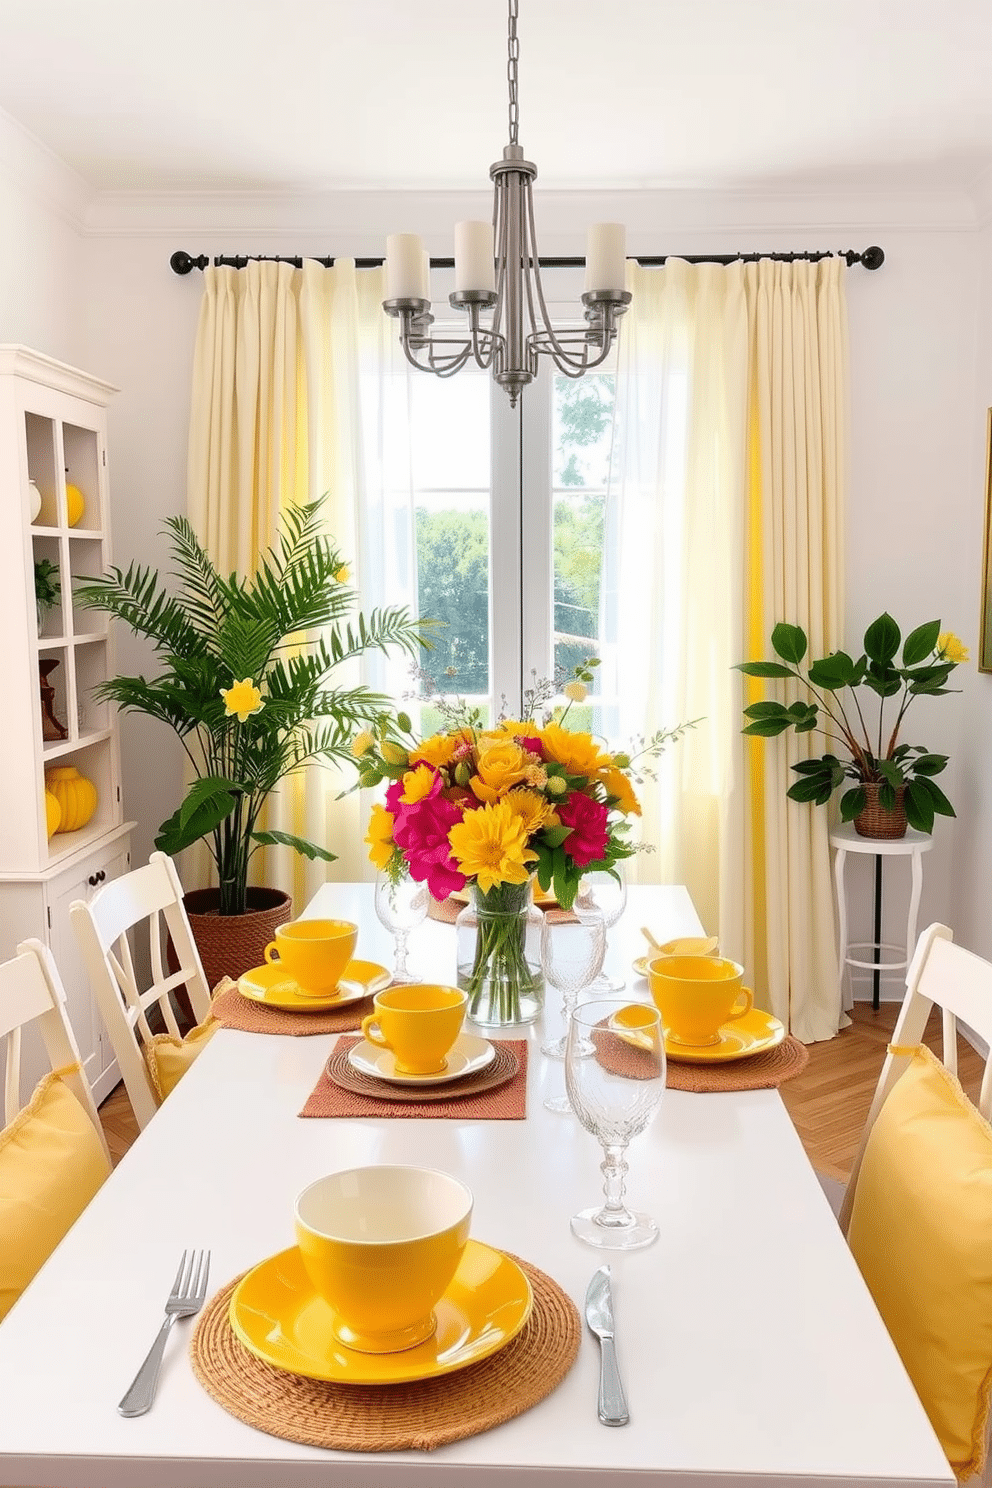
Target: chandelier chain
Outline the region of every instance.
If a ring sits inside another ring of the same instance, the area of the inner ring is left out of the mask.
[[[517,33],[517,24],[519,0],[509,0],[508,33],[508,53],[507,74],[509,93],[509,143],[515,146],[518,142],[518,126],[519,120],[518,97],[518,75],[519,43]]]

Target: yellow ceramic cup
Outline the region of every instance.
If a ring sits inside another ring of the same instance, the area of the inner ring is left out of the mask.
[[[462,1182],[440,1171],[415,1167],[378,1165],[342,1171],[319,1179],[301,1192],[295,1205],[295,1229],[303,1263],[314,1288],[333,1311],[332,1332],[341,1343],[362,1353],[386,1353],[411,1348],[432,1335],[436,1325],[433,1309],[454,1277],[469,1237],[473,1194]]]
[[[275,939],[266,946],[264,954],[266,963],[281,964],[295,981],[301,994],[315,996],[327,996],[334,992],[347,964],[352,958],[357,940],[358,926],[354,922],[326,919],[301,919],[276,927]]]
[[[744,967],[726,958],[707,956],[659,956],[648,962],[648,976],[652,997],[661,1014],[666,1033],[673,1042],[695,1047],[717,1044],[720,1038],[720,1029],[725,1023],[743,1017],[753,1007],[753,995],[750,989],[742,986]]]
[[[448,986],[420,984],[410,984],[385,989],[373,998],[374,1013],[362,1019],[362,1034],[368,1042],[393,1051],[397,1072],[412,1074],[441,1073],[446,1067],[446,1057],[461,1032],[467,1000],[467,993]]]

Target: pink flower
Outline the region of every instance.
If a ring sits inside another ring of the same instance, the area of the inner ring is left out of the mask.
[[[421,882],[426,880],[433,898],[443,900],[451,893],[465,888],[466,880],[451,854],[447,831],[463,816],[461,808],[441,796],[442,781],[438,774],[428,795],[411,804],[397,803],[393,840],[403,850],[412,878]]]
[[[543,762],[543,752],[541,742],[539,738],[530,736],[519,736],[516,741],[521,747],[536,756],[538,760]]]
[[[562,824],[572,829],[561,846],[579,868],[604,859],[608,838],[608,814],[605,806],[576,790],[562,806],[557,808],[558,816]]]

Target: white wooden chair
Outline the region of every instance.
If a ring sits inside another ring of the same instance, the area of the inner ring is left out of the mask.
[[[159,1105],[141,1047],[150,1047],[155,1036],[146,1016],[153,1006],[158,1008],[168,1034],[179,1040],[180,1032],[169,993],[184,988],[197,1024],[206,1020],[210,1010],[210,994],[183,904],[183,889],[171,858],[155,851],[147,864],[105,884],[89,901],[73,901],[70,917],[138,1125],[143,1129]],[[146,988],[140,988],[131,941],[136,934],[146,934],[151,980]],[[165,929],[180,969],[167,975]]]
[[[942,1010],[942,1062],[951,1074],[957,1075],[957,1025],[960,1018],[989,1048],[977,1109],[988,1120],[992,1120],[992,963],[953,943],[951,929],[941,924],[932,924],[921,933],[907,975],[907,988],[891,1041],[892,1048],[911,1049],[922,1043],[926,1024],[935,1005]],[[841,1229],[847,1233],[859,1173],[871,1130],[887,1096],[910,1063],[910,1055],[887,1053],[875,1092],[839,1214]]]
[[[21,1029],[30,1023],[36,1023],[53,1071],[71,1068],[63,1080],[90,1119],[109,1164],[110,1156],[90,1086],[82,1069],[80,1052],[66,1012],[64,988],[51,952],[37,939],[29,939],[18,945],[16,957],[0,965],[0,1043],[5,1043],[4,1124],[9,1125],[21,1111],[31,1092],[21,1091]]]

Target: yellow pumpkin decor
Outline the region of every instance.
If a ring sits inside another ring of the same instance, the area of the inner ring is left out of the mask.
[[[75,527],[85,512],[85,498],[79,488],[73,484],[67,482],[66,487],[67,519],[69,527]]]
[[[51,768],[46,775],[46,788],[56,798],[61,814],[59,823],[55,830],[59,832],[71,832],[83,827],[91,818],[96,808],[98,796],[95,785],[74,766],[65,766]]]
[[[59,828],[62,814],[58,799],[46,787],[45,794],[45,803],[47,834],[49,839]]]

